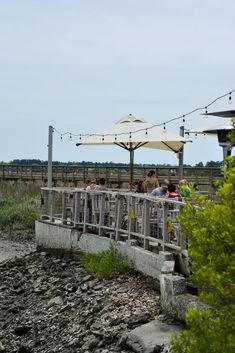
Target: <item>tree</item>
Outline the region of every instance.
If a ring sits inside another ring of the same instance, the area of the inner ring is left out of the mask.
[[[204,166],[203,162],[198,162],[200,163],[195,164],[195,167],[204,167]]]
[[[235,340],[234,336],[235,328],[235,285],[234,281],[235,275],[235,165],[235,157],[230,157],[226,160],[225,175],[225,179],[219,187],[218,196],[218,203],[210,202],[201,197],[197,198],[196,203],[188,203],[185,207],[180,220],[182,231],[188,239],[189,245],[189,254],[192,264],[192,279],[198,286],[201,300],[208,304],[208,309],[200,311],[195,308],[190,310],[186,317],[187,329],[183,331],[181,336],[175,336],[172,342],[173,352],[180,353],[230,353],[235,352]],[[235,143],[235,135],[234,130],[230,137]]]

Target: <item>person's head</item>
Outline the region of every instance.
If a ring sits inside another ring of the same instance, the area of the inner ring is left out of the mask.
[[[154,177],[156,176],[156,172],[154,170],[150,170],[147,175],[149,178]]]
[[[170,183],[168,186],[168,191],[171,192],[175,192],[176,190],[176,189],[175,185]]]
[[[137,191],[142,191],[143,187],[144,180],[143,182],[143,180],[139,180],[137,183],[136,188]]]
[[[96,185],[96,181],[93,179],[89,181],[89,183],[90,189],[94,189]]]
[[[171,184],[170,183],[168,179],[164,179],[163,182],[163,184],[167,185]]]
[[[103,186],[104,184],[105,186],[105,181],[106,183],[105,178],[100,178],[99,183],[99,184]]]
[[[186,186],[187,184],[187,180],[185,179],[183,179],[179,181],[179,186],[180,188]]]
[[[165,193],[167,193],[168,189],[168,185],[166,183],[162,183],[161,186],[162,191]]]

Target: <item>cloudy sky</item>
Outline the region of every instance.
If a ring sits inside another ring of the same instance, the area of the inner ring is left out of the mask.
[[[47,150],[48,128],[50,124],[61,133],[68,131],[75,134],[93,133],[111,125],[125,115],[130,113],[143,117],[149,122],[157,124],[189,112],[198,107],[204,107],[219,96],[229,92],[235,88],[235,72],[234,68],[235,48],[234,42],[235,24],[234,18],[235,4],[234,0],[49,0],[0,0],[0,160],[7,161],[18,158],[28,158],[47,159]],[[59,133],[54,132],[53,159],[63,161],[101,161],[128,162],[129,157],[127,152],[117,147],[75,147],[78,138],[66,135],[61,142]],[[191,137],[193,143],[187,144],[185,151],[185,163],[191,164],[222,159],[222,151],[214,137]],[[178,163],[175,153],[140,148],[135,154],[135,161],[139,163]],[[226,119],[211,117],[206,119],[197,112],[186,119],[185,127],[192,130],[204,126],[210,126],[223,123]],[[234,109],[235,93],[232,105],[228,105],[228,97],[218,100],[209,111]],[[167,129],[177,133],[182,122],[181,119],[167,125]]]

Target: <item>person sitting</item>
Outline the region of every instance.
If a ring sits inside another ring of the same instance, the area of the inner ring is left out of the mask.
[[[139,180],[137,184],[137,186],[135,192],[138,193],[145,193],[147,192],[145,182],[143,180]]]
[[[191,194],[191,191],[189,187],[186,179],[182,179],[181,181],[180,179],[179,186],[181,197],[188,198],[190,198]]]
[[[151,193],[152,196],[162,197],[166,197],[167,196],[168,186],[166,183],[162,183],[160,187],[155,188]]]
[[[87,185],[86,190],[94,190],[96,186],[96,180],[92,180],[88,182],[88,187]]]
[[[176,186],[173,184],[169,184],[168,187],[168,193],[167,197],[170,198],[174,198],[181,199],[181,195],[180,194],[176,192]]]
[[[145,182],[146,192],[151,193],[154,189],[159,187],[159,182],[157,178],[156,173],[154,170],[150,170],[148,174],[147,175],[146,181]]]
[[[100,178],[99,183],[100,184],[96,185],[95,190],[107,190],[107,187],[105,185],[106,182],[104,178]]]

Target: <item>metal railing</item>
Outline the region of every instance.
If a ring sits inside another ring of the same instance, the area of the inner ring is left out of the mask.
[[[114,239],[118,241],[134,241],[136,245],[140,246],[144,249],[156,252],[160,250],[174,250],[179,251],[187,246],[185,238],[182,236],[177,218],[177,216],[181,213],[185,203],[170,199],[159,198],[148,195],[128,192],[96,191],[87,191],[83,189],[47,188],[41,188],[42,198],[41,221],[63,226],[81,229],[82,232],[96,234]]]

